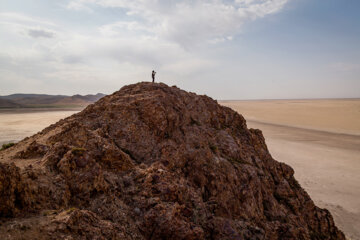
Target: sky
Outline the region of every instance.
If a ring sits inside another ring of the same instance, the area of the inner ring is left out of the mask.
[[[311,98],[360,98],[360,1],[356,0],[153,0],[0,0],[0,95],[19,93],[76,94],[112,93],[125,85],[143,81],[150,81],[153,68],[157,73],[156,80],[217,99],[288,99]]]

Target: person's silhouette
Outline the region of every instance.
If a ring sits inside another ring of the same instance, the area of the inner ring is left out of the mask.
[[[153,69],[152,74],[152,81],[154,84],[155,79],[155,75],[156,73]]]

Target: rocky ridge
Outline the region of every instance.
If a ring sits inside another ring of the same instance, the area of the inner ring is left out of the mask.
[[[260,130],[247,128],[245,119],[237,113],[206,96],[201,96],[159,83],[140,83],[127,86],[89,106],[81,112],[64,119],[33,136],[0,153],[0,239],[345,239],[343,233],[336,228],[332,216],[327,210],[316,207],[311,199],[294,178],[294,171],[290,166],[278,162],[271,157]]]

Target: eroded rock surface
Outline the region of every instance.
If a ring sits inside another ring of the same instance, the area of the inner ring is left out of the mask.
[[[336,228],[332,217],[327,210],[316,207],[310,197],[295,180],[293,169],[286,164],[275,161],[270,155],[261,131],[247,128],[245,119],[231,109],[221,106],[211,98],[190,93],[163,84],[140,83],[127,86],[89,106],[81,112],[52,125],[35,135],[0,153],[0,239],[195,239],[345,239],[343,233]]]

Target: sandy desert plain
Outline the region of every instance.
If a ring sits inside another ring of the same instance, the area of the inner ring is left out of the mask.
[[[263,131],[269,151],[276,160],[289,164],[295,171],[295,177],[306,190],[314,201],[317,206],[330,210],[338,227],[343,230],[348,239],[360,239],[360,99],[324,99],[322,100],[269,100],[247,101],[219,101],[223,105],[228,106],[242,114],[246,119],[249,128],[257,128]]]
[[[222,105],[230,107],[243,115],[246,119],[249,128],[257,128],[263,131],[269,150],[276,160],[287,163],[294,168],[296,178],[318,206],[329,209],[335,219],[337,225],[346,235],[348,239],[360,239],[360,99],[325,99],[321,100],[262,100],[240,101],[218,101]],[[41,130],[47,126],[80,110],[81,109],[61,110],[0,110],[0,144],[20,140]]]

